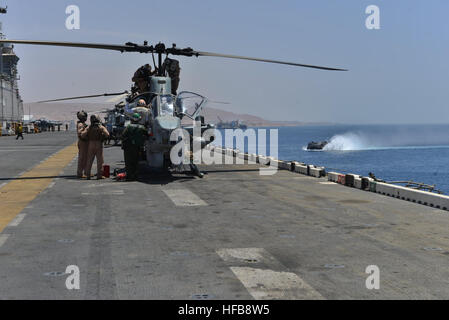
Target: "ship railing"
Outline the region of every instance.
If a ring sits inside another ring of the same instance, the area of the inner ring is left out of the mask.
[[[440,190],[436,189],[436,185],[431,185],[410,180],[411,181],[390,181],[386,183],[392,184],[396,184],[403,185],[408,188],[425,191],[432,192],[440,194],[444,193]]]

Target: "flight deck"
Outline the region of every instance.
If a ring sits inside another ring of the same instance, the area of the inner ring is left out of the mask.
[[[16,141],[14,137],[1,137],[0,142],[0,299],[185,299],[189,300],[244,299],[449,299],[449,212],[329,182],[327,178],[315,178],[281,169],[273,176],[259,175],[260,165],[200,165],[204,178],[179,173],[151,175],[145,174],[139,182],[119,182],[109,179],[88,181],[76,179],[76,135],[72,132],[27,134],[24,141]],[[112,169],[124,167],[123,152],[119,147],[105,147],[104,152],[105,161]],[[78,290],[67,290],[65,268],[75,265],[80,269],[80,286]],[[373,265],[380,269],[380,289],[368,289],[366,268]]]

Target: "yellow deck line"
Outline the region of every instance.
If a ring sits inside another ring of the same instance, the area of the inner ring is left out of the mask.
[[[7,225],[34,199],[43,191],[48,187],[48,186],[73,159],[78,152],[77,145],[78,144],[74,143],[51,156],[45,161],[22,175],[16,180],[11,181],[0,189],[0,232],[2,232]]]

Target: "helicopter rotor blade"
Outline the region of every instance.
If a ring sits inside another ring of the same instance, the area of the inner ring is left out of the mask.
[[[208,102],[212,103],[221,104],[232,104],[229,102],[219,101],[208,99],[210,98],[203,97],[206,98]],[[186,99],[193,99],[198,97],[186,97],[182,99],[188,100]]]
[[[104,113],[110,111],[110,109],[103,109],[99,110],[82,110],[89,114],[90,113],[94,114],[99,113]],[[72,112],[70,113],[72,114],[76,114],[80,111],[74,111]]]
[[[108,96],[114,96],[128,94],[128,91],[123,91],[125,92],[115,93],[108,93],[93,95],[84,96],[72,97],[56,99],[40,101],[36,102],[37,103],[44,103],[62,101],[71,100],[82,99],[99,97]]]
[[[208,102],[218,104],[224,104],[228,105],[232,104],[230,102],[216,101],[212,100],[208,100]]]
[[[313,65],[296,63],[277,60],[257,58],[242,56],[209,52],[200,51],[196,51],[191,48],[177,48],[174,44],[172,48],[166,48],[164,44],[160,43],[155,45],[156,46],[149,45],[144,41],[144,46],[129,42],[124,45],[117,45],[93,43],[62,42],[54,41],[17,40],[1,39],[0,43],[25,44],[37,45],[54,46],[71,47],[97,49],[112,50],[123,52],[155,53],[163,54],[167,54],[192,57],[193,56],[199,57],[202,56],[217,57],[235,59],[254,61],[287,65],[333,71],[348,71],[347,69],[335,68]]]
[[[122,94],[107,100],[106,102],[109,103],[114,103],[114,104],[118,102],[127,96],[128,96],[128,93],[123,93],[125,94]]]
[[[203,52],[199,51],[195,54],[193,55],[201,56],[220,57],[225,58],[245,60],[246,60],[271,63],[288,65],[302,67],[318,69],[324,70],[335,71],[349,71],[346,69],[336,68],[320,66],[304,64],[301,64],[292,62],[288,62],[276,60],[257,58],[241,56],[225,54],[216,53],[208,52]]]
[[[153,52],[154,50],[153,46],[140,46],[132,43],[128,43],[124,45],[101,44],[97,43],[84,43],[72,42],[50,41],[46,41],[24,40],[13,40],[1,39],[0,43],[25,44],[35,45],[52,46],[70,47],[95,49],[112,50],[123,52],[139,52],[144,53]]]

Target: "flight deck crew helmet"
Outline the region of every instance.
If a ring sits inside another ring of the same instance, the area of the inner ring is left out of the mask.
[[[77,118],[82,122],[88,121],[87,120],[88,115],[85,111],[81,111],[77,113]]]
[[[132,79],[132,81],[136,82],[139,80],[147,80],[152,74],[152,69],[150,65],[148,64],[145,65],[140,67],[135,73]]]
[[[98,123],[100,123],[100,120],[99,116],[95,115],[91,115],[90,120],[91,124]]]
[[[134,113],[131,117],[131,121],[133,122],[137,122],[136,123],[140,121],[141,119],[141,115],[138,113]]]

